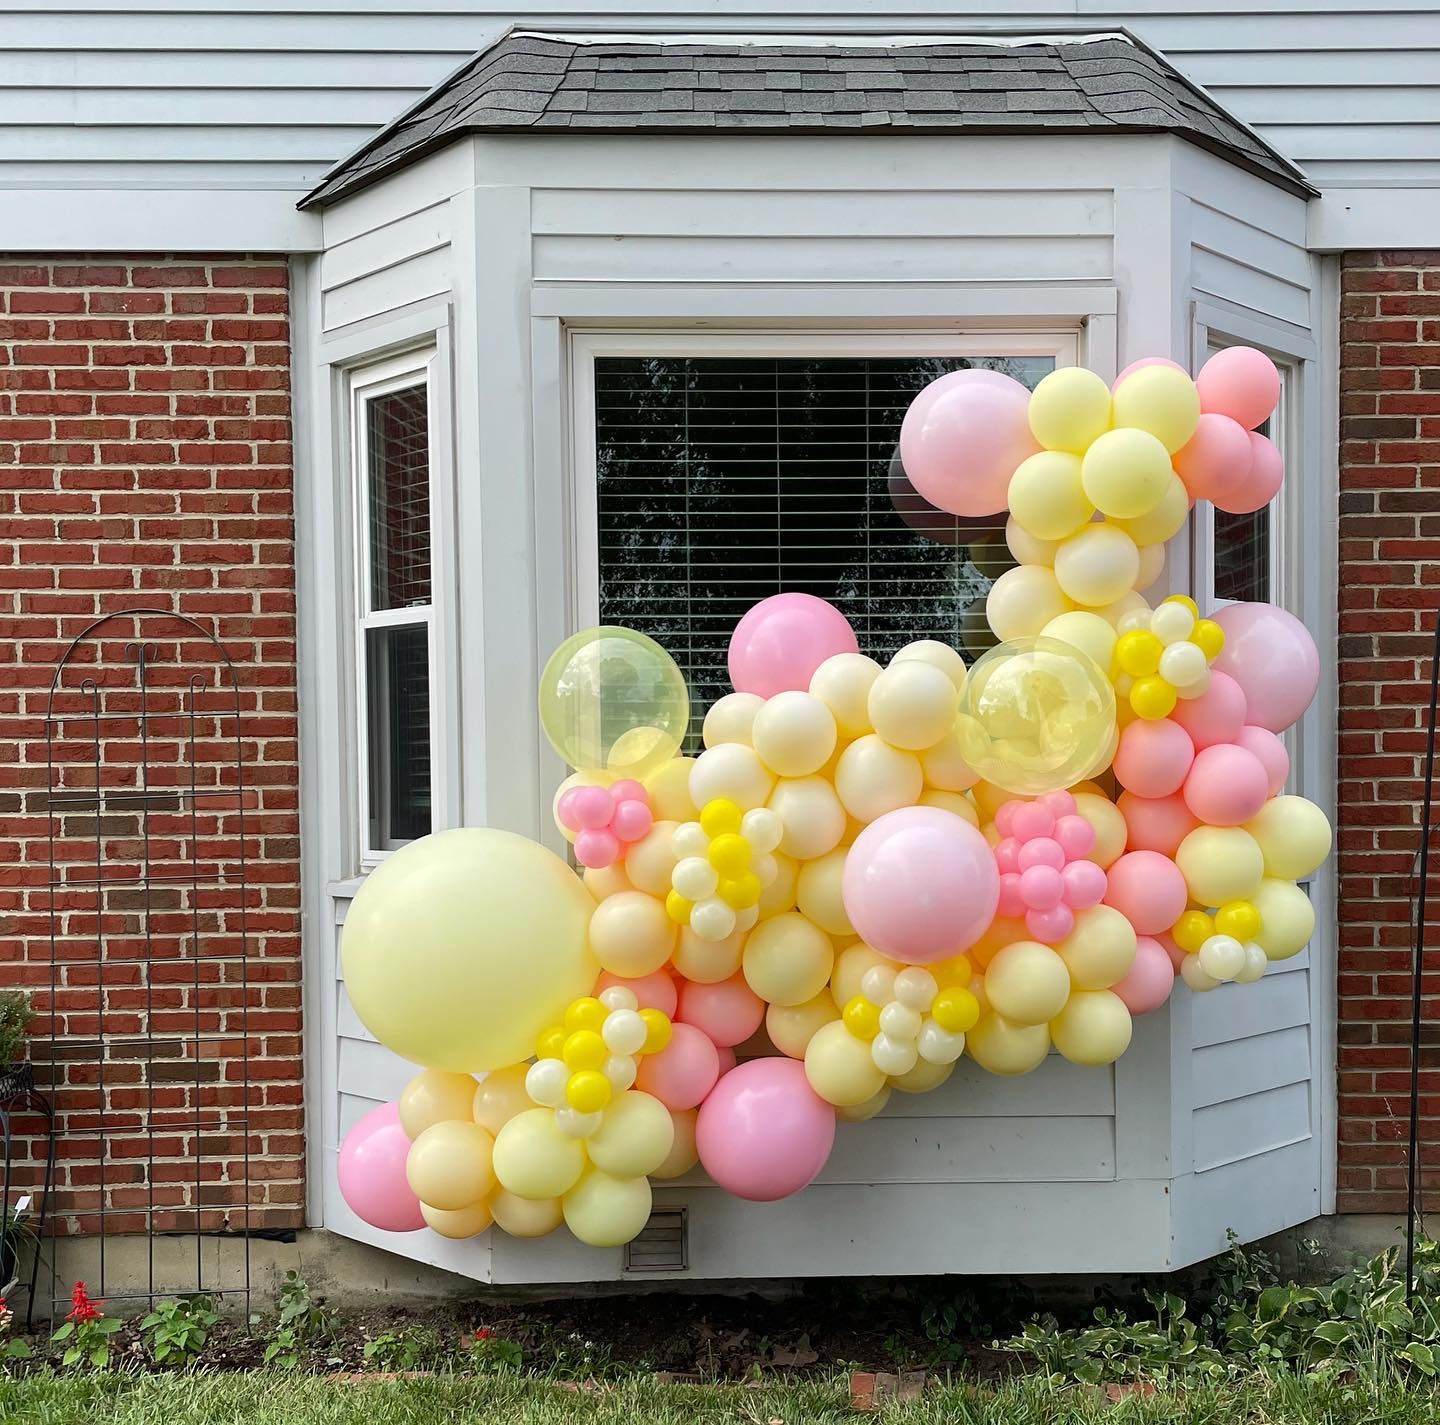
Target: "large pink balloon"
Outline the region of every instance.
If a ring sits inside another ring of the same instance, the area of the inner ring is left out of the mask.
[[[1018,464],[1040,449],[1028,424],[1029,391],[1017,381],[994,371],[970,370],[945,374],[922,390],[909,407],[901,426],[900,451],[906,473],[917,492],[936,507],[964,516],[994,514],[1006,509],[1008,482]]]
[[[1215,744],[1235,742],[1246,720],[1247,700],[1245,692],[1235,679],[1222,671],[1213,671],[1206,689],[1198,698],[1178,700],[1169,717],[1188,734],[1196,751]],[[1218,670],[1218,661],[1213,667]]]
[[[1108,883],[1105,903],[1125,915],[1139,935],[1150,935],[1167,932],[1186,908],[1187,889],[1184,877],[1173,860],[1154,851],[1136,850],[1122,855],[1107,870]]]
[[[1226,414],[1250,431],[1264,422],[1276,406],[1280,392],[1279,372],[1269,357],[1254,348],[1238,346],[1218,351],[1208,359],[1195,379],[1203,412]]]
[[[1311,702],[1319,683],[1320,663],[1314,640],[1301,622],[1283,609],[1264,603],[1234,603],[1221,608],[1213,617],[1225,633],[1225,643],[1213,667],[1234,679],[1245,692],[1246,722],[1280,733],[1297,721]]]
[[[412,1232],[426,1227],[419,1200],[407,1183],[405,1167],[411,1143],[400,1125],[397,1103],[390,1102],[370,1110],[351,1127],[340,1146],[337,1165],[338,1183],[343,1200],[361,1220],[379,1229],[392,1232]]]
[[[800,1190],[813,1180],[827,1161],[835,1135],[835,1112],[809,1085],[802,1062],[781,1057],[746,1061],[723,1076],[701,1106],[696,1123],[696,1144],[702,1167],[719,1186],[737,1196],[752,1201],[775,1201]]]
[[[1112,987],[1112,991],[1124,1002],[1133,1015],[1151,1012],[1163,1005],[1168,998],[1174,985],[1175,971],[1169,954],[1160,942],[1148,936],[1139,936],[1137,940],[1136,956],[1126,976]]]
[[[907,807],[880,816],[857,836],[846,859],[842,880],[842,901],[858,936],[881,953],[907,963],[926,963],[950,957],[971,946],[988,927],[999,902],[999,878],[994,856],[983,835],[962,818],[937,808]]]
[[[858,652],[858,638],[841,611],[824,600],[801,592],[785,592],[762,600],[743,615],[730,638],[727,667],[734,689],[767,698],[783,691],[806,691],[816,669],[828,658],[839,653]]]
[[[1141,798],[1162,798],[1176,792],[1182,786],[1194,756],[1195,749],[1189,734],[1178,723],[1167,718],[1153,720],[1135,719],[1121,731],[1113,764],[1114,773],[1123,786]]]
[[[1212,826],[1237,826],[1255,816],[1269,796],[1269,775],[1265,766],[1257,756],[1236,743],[1217,743],[1198,752],[1186,780],[1183,792],[1185,803],[1202,823]]]

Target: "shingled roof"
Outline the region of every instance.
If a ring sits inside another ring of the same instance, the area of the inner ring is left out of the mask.
[[[1169,132],[1216,153],[1305,197],[1314,192],[1304,173],[1128,33],[1042,37],[994,36],[870,43],[855,39],[823,41],[564,36],[512,31],[457,71],[352,155],[340,161],[300,206],[321,206],[369,185],[385,174],[462,136],[477,134],[988,134]]]

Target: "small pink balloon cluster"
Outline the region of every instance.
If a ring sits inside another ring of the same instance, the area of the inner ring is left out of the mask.
[[[1207,499],[1220,509],[1235,514],[1254,512],[1269,502],[1280,489],[1283,475],[1282,457],[1274,442],[1256,430],[1275,410],[1280,394],[1280,374],[1267,356],[1251,347],[1230,347],[1213,354],[1194,379],[1202,411],[1192,439],[1173,455],[1173,466],[1193,499]]]
[[[624,855],[626,847],[647,837],[653,825],[653,816],[645,788],[635,779],[622,779],[608,786],[575,786],[566,791],[557,802],[556,815],[563,826],[576,833],[574,843],[576,858],[585,868],[607,869]]]
[[[1000,875],[998,914],[1011,918],[1023,918],[1029,934],[1039,942],[1054,945],[1066,938],[1074,928],[1075,912],[1098,904],[1105,897],[1107,882],[1105,870],[1086,858],[1094,845],[1095,830],[1077,811],[1073,794],[1059,789],[1031,802],[1013,799],[997,809],[993,823],[1002,838],[993,849]]]

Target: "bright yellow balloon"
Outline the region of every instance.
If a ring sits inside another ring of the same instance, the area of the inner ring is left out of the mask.
[[[497,1189],[492,1195],[489,1203],[495,1224],[512,1237],[528,1239],[541,1237],[555,1230],[563,1220],[559,1198],[532,1200],[521,1198],[503,1189]]]
[[[1038,565],[1021,565],[1004,573],[991,586],[985,599],[985,616],[996,639],[1003,642],[1035,637],[1050,620],[1075,608],[1075,604],[1060,587],[1053,569]]]
[[[876,1037],[880,1030],[880,1006],[867,998],[863,994],[854,996],[846,1003],[841,1016],[846,1028],[857,1038],[868,1042]]]
[[[890,811],[916,804],[923,788],[923,773],[920,759],[912,752],[892,746],[875,732],[856,739],[842,753],[835,773],[835,790],[844,810],[857,819],[867,823]]]
[[[1224,632],[1218,623],[1208,619],[1198,619],[1190,636],[1190,641],[1195,643],[1205,655],[1208,660],[1214,660],[1223,649],[1225,638]]]
[[[1116,524],[1102,521],[1087,525],[1058,546],[1054,564],[1055,577],[1066,596],[1082,606],[1097,607],[1108,605],[1132,588],[1140,569],[1139,551],[1130,536]]]
[[[1132,519],[1145,515],[1163,500],[1173,474],[1168,452],[1162,442],[1147,431],[1127,428],[1111,430],[1102,435],[1089,447],[1082,460],[1082,483],[1087,497],[1104,515],[1117,519]]]
[[[494,1219],[489,1201],[481,1200],[456,1210],[442,1210],[422,1201],[421,1212],[428,1227],[442,1237],[455,1240],[464,1240],[475,1236],[488,1229]]]
[[[1136,679],[1129,693],[1129,705],[1139,717],[1152,722],[1168,716],[1177,703],[1177,693],[1173,686],[1157,674]]]
[[[832,656],[821,663],[811,678],[809,691],[829,707],[841,736],[853,739],[871,731],[868,713],[868,697],[871,686],[882,670],[875,660],[858,653],[840,653]]]
[[[467,1072],[499,1068],[530,1056],[539,1033],[559,1019],[567,1002],[591,989],[600,969],[589,944],[588,925],[596,904],[572,870],[555,854],[525,837],[492,829],[466,828],[431,834],[397,850],[367,876],[349,909],[342,935],[341,951],[346,991],[363,1024],[390,1050],[427,1067]]]
[[[765,1030],[772,1044],[783,1054],[793,1059],[803,1059],[810,1040],[821,1027],[838,1019],[839,1013],[828,989],[822,989],[817,995],[799,1005],[791,1006],[768,1005],[765,1015]]]
[[[400,1095],[397,1106],[399,1119],[406,1136],[413,1140],[434,1124],[449,1120],[471,1121],[473,1103],[477,1086],[472,1076],[427,1068],[409,1081]]]
[[[955,719],[957,692],[952,678],[944,671],[918,659],[894,662],[882,672],[872,685],[868,700],[869,717],[877,735],[892,746],[918,752],[939,742],[952,729]]]
[[[966,1038],[966,1051],[980,1067],[991,1073],[1004,1076],[1020,1075],[1031,1071],[1040,1065],[1047,1056],[1050,1045],[1050,1030],[1048,1024],[1016,1026],[994,1012],[984,1015]]]
[[[648,1175],[666,1162],[674,1143],[674,1126],[670,1112],[660,1101],[647,1093],[631,1090],[619,1095],[604,1113],[600,1127],[585,1141],[590,1160],[596,1168],[622,1179]]]
[[[664,1161],[648,1174],[654,1180],[672,1180],[691,1170],[698,1162],[698,1151],[696,1145],[696,1126],[699,1110],[671,1110],[673,1136],[671,1149]]]
[[[688,728],[689,700],[684,678],[671,656],[653,639],[628,628],[605,626],[583,630],[564,641],[548,659],[539,682],[540,722],[553,746],[567,764],[578,769],[605,768],[618,776],[642,778],[676,756]]]
[[[496,1183],[491,1159],[495,1140],[487,1130],[472,1120],[438,1122],[422,1132],[412,1143],[406,1161],[406,1178],[411,1189],[421,1201],[443,1211],[455,1211],[468,1207],[486,1195]]]
[[[825,702],[809,692],[784,691],[766,700],[756,714],[753,722],[752,743],[757,754],[771,771],[782,777],[806,777],[822,768],[835,749],[837,734],[836,719]]]
[[[1201,412],[1200,399],[1195,384],[1187,374],[1172,367],[1157,364],[1137,369],[1117,385],[1113,398],[1113,422],[1116,427],[1134,427],[1151,433],[1172,453],[1184,446],[1195,434]]]
[[[1314,803],[1295,795],[1282,795],[1267,801],[1258,814],[1244,825],[1259,845],[1264,861],[1265,875],[1283,880],[1296,880],[1308,875],[1319,867],[1330,853],[1332,842],[1331,828],[1325,813]]]
[[[1189,954],[1196,954],[1205,941],[1217,931],[1213,917],[1203,911],[1191,909],[1182,913],[1171,929],[1171,936],[1180,949]]]
[[[1265,877],[1260,881],[1251,898],[1260,917],[1260,927],[1255,939],[1271,961],[1286,959],[1296,954],[1308,944],[1315,927],[1315,913],[1313,903],[1303,890],[1291,881]]]
[[[1245,900],[1230,901],[1217,909],[1213,923],[1215,932],[1228,935],[1243,942],[1253,940],[1260,929],[1260,916],[1252,901]]]
[[[1113,626],[1096,612],[1077,610],[1060,616],[1050,621],[1039,636],[1068,645],[1086,655],[1103,672],[1109,669],[1116,647],[1117,635]]]
[[[1191,899],[1200,905],[1217,906],[1233,900],[1254,899],[1264,871],[1262,852],[1254,837],[1240,827],[1218,827],[1200,826],[1186,835],[1177,849],[1175,860],[1185,878]]]
[[[1055,950],[1038,942],[1023,940],[1007,946],[996,953],[987,966],[984,975],[986,997],[993,1010],[1012,1024],[1023,1027],[1047,1023],[1061,1010],[1071,992],[1071,981],[1065,962]]]
[[[523,1199],[540,1200],[560,1197],[573,1186],[586,1166],[586,1156],[582,1141],[565,1136],[557,1125],[554,1112],[545,1108],[535,1108],[519,1114],[504,1125],[494,1140],[493,1161],[494,1174],[501,1187]]]
[[[1028,458],[1017,467],[1008,487],[1008,502],[1012,516],[1026,532],[1038,539],[1049,541],[1063,540],[1086,524],[1094,513],[1094,505],[1086,498],[1081,481],[1081,462],[1078,455],[1056,450],[1046,450]]]
[[[967,1033],[974,1028],[980,1017],[980,1007],[978,999],[965,988],[953,986],[941,990],[932,1003],[931,1014],[942,1029],[954,1033]]]
[[[792,1006],[801,1004],[815,997],[830,978],[834,957],[832,942],[824,932],[798,912],[789,912],[760,923],[749,935],[742,957],[742,971],[751,989],[768,1003]]]
[[[1152,509],[1133,519],[1117,521],[1118,525],[1130,536],[1137,546],[1146,546],[1164,542],[1175,536],[1184,526],[1190,510],[1190,501],[1186,487],[1177,475],[1172,475],[1165,493]]]
[[[660,900],[637,890],[610,897],[595,908],[590,923],[590,942],[600,966],[611,973],[627,978],[638,978],[657,970],[669,959],[674,947],[677,929]]]
[[[1119,1058],[1129,1045],[1132,1033],[1131,1016],[1124,1002],[1108,989],[1092,991],[1077,991],[1051,1023],[1050,1032],[1053,1045],[1065,1058],[1076,1064],[1095,1066],[1108,1064]]]
[[[1160,658],[1164,651],[1164,646],[1156,635],[1147,628],[1130,630],[1119,636],[1115,645],[1116,661],[1123,672],[1137,678],[1152,676],[1158,671]]]
[[[1129,971],[1135,958],[1137,943],[1136,932],[1126,916],[1114,908],[1102,904],[1076,911],[1073,930],[1055,947],[1066,966],[1075,989],[1088,991],[1106,989],[1122,980]]]
[[[644,1228],[652,1210],[652,1193],[647,1177],[618,1178],[592,1167],[562,1198],[562,1209],[566,1224],[577,1239],[593,1247],[617,1247],[633,1239]]]
[[[472,1118],[494,1135],[512,1118],[534,1106],[525,1088],[525,1080],[529,1065],[525,1063],[517,1063],[487,1073],[474,1090],[471,1109]]]
[[[886,1083],[886,1076],[872,1061],[869,1044],[855,1038],[839,1020],[821,1026],[809,1041],[804,1058],[806,1074],[812,1088],[825,1101],[839,1107],[854,1107],[874,1098]]]
[[[614,1089],[606,1075],[598,1069],[585,1069],[572,1074],[566,1086],[565,1096],[567,1105],[578,1113],[587,1114],[601,1112],[612,1102]]]
[[[1111,393],[1105,381],[1086,367],[1061,367],[1044,377],[1032,393],[1028,410],[1029,423],[1036,440],[1047,449],[1083,453],[1111,424]]]
[[[781,780],[770,795],[768,808],[780,816],[783,830],[779,849],[784,856],[804,860],[824,855],[838,845],[845,828],[845,810],[832,784],[819,775],[801,778]]]

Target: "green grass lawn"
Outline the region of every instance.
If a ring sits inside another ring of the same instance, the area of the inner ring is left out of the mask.
[[[865,1419],[848,1411],[845,1381],[745,1386],[662,1385],[639,1377],[582,1393],[555,1382],[517,1375],[338,1380],[297,1374],[238,1373],[209,1375],[39,1375],[0,1379],[0,1420],[7,1425],[273,1425],[569,1425],[721,1425],[812,1425]],[[934,1389],[921,1400],[889,1404],[874,1419],[894,1425],[1175,1425],[1428,1425],[1440,1418],[1440,1394],[1430,1390],[1392,1390],[1377,1395],[1289,1379],[1128,1396],[1116,1403],[1090,1387],[1056,1387],[1030,1376],[989,1390],[960,1385]]]

